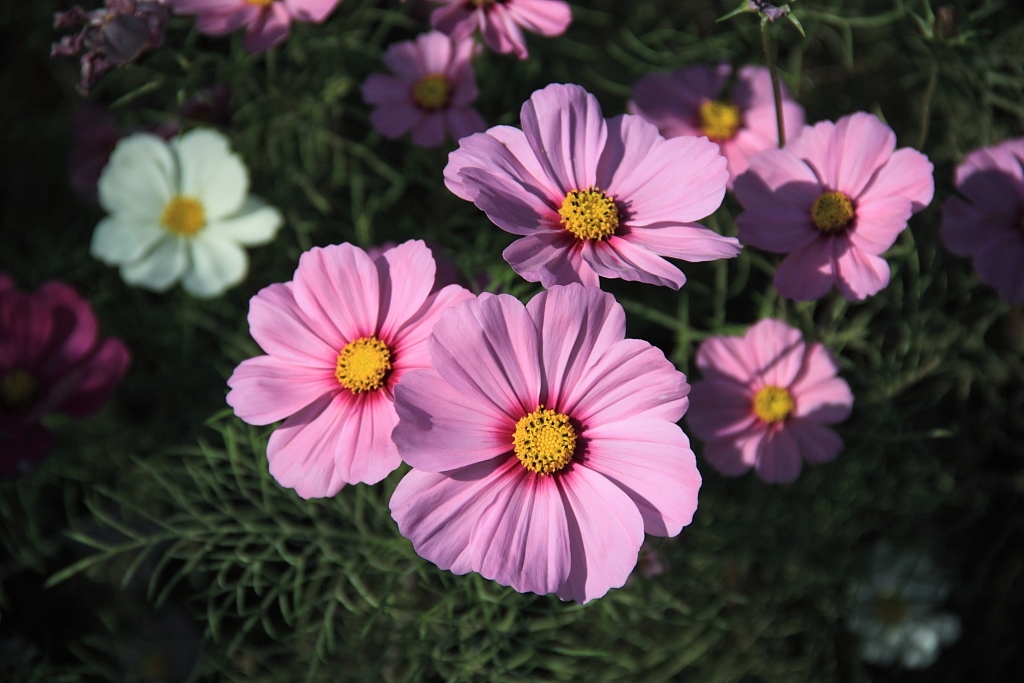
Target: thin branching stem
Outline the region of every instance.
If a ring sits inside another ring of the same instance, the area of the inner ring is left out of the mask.
[[[779,149],[785,146],[784,113],[783,115],[781,84],[779,79],[776,62],[774,56],[774,51],[767,21],[762,20],[761,29],[762,45],[767,66],[771,76],[775,106],[777,126],[778,145]]]

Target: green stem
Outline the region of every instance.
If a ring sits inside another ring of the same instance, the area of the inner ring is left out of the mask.
[[[937,61],[932,61],[929,76],[921,106],[919,126],[919,136],[916,147],[919,150],[923,149],[928,136],[932,103],[937,84],[939,69]]]
[[[778,148],[785,147],[785,136],[781,86],[774,56],[774,52],[767,21],[762,20],[761,27],[762,45],[766,61],[771,77],[773,89],[777,124]]]

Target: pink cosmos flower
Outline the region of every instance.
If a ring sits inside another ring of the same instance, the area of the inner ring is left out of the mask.
[[[819,343],[805,344],[799,331],[779,321],[767,319],[751,326],[744,337],[711,337],[700,346],[695,360],[705,379],[693,383],[691,409],[686,420],[694,434],[705,442],[704,457],[716,470],[727,476],[738,476],[753,467],[758,477],[767,483],[784,483],[794,481],[801,471],[802,461],[817,464],[833,460],[844,447],[841,438],[825,425],[843,421],[850,415],[853,399],[848,383],[837,376],[838,364],[827,349]]]
[[[168,0],[176,14],[197,15],[196,26],[200,33],[216,36],[226,35],[247,26],[243,44],[246,50],[253,53],[262,52],[284,41],[289,35],[291,22],[322,23],[333,11],[340,0]]]
[[[441,145],[447,133],[455,140],[484,129],[486,124],[482,116],[468,105],[478,97],[478,91],[472,66],[475,44],[470,38],[454,41],[437,31],[419,35],[416,40],[391,44],[382,58],[396,75],[373,74],[361,85],[364,99],[375,106],[370,117],[375,128],[388,138],[397,138],[411,130],[412,143],[426,147]]]
[[[766,150],[751,160],[749,171],[737,179],[734,192],[746,211],[737,218],[740,242],[774,252],[788,254],[775,272],[774,284],[781,295],[795,300],[813,300],[824,296],[834,283],[849,301],[861,300],[880,291],[890,280],[889,264],[881,257],[906,227],[909,217],[930,204],[934,190],[931,164],[926,156],[910,148],[895,150],[896,139],[892,130],[871,114],[859,112],[834,122],[825,121],[808,128],[782,150]]]
[[[1024,137],[971,152],[956,170],[956,186],[962,197],[950,197],[943,206],[943,222],[940,234],[945,245],[955,254],[972,258],[981,280],[996,289],[1002,298],[1012,303],[1024,303],[1024,270],[1020,267],[1024,260]]]
[[[443,310],[473,296],[456,284],[431,294],[435,276],[435,261],[422,241],[409,241],[373,259],[351,243],[312,249],[301,256],[293,281],[267,286],[250,300],[250,333],[267,354],[241,362],[227,382],[231,388],[226,400],[238,417],[253,425],[265,425],[285,418],[284,424],[271,435],[267,449],[270,471],[277,481],[305,498],[332,496],[347,483],[377,483],[400,465],[400,459],[390,436],[397,420],[393,403],[395,386],[409,370],[430,367],[425,339]]]
[[[432,27],[458,40],[470,38],[478,28],[487,46],[499,53],[513,53],[520,59],[526,59],[528,55],[522,28],[549,37],[558,36],[565,32],[572,19],[570,6],[562,0],[432,0],[446,6],[435,9],[431,17]]]
[[[696,137],[663,138],[654,126],[638,116],[625,115],[604,119],[597,99],[578,85],[553,84],[534,93],[521,110],[523,130],[501,125],[461,140],[459,149],[451,153],[444,174],[447,187],[460,198],[473,202],[501,229],[524,237],[507,247],[502,255],[519,275],[546,287],[577,282],[598,287],[600,277],[625,279],[678,288],[685,282],[684,274],[660,256],[697,262],[737,256],[741,245],[733,238],[721,236],[695,222],[717,210],[723,199],[729,172],[716,144]]]
[[[625,314],[612,295],[576,284],[541,292],[526,306],[512,296],[484,294],[442,314],[428,342],[432,368],[407,374],[395,392],[399,422],[392,436],[403,459],[414,468],[398,484],[390,503],[393,519],[421,556],[458,575],[473,571],[521,592],[556,593],[562,600],[589,601],[624,583],[636,564],[644,533],[674,537],[692,520],[701,479],[687,438],[676,423],[688,406],[686,379],[658,349],[641,340],[625,339]]]
[[[49,451],[52,442],[50,433],[39,423],[46,414],[57,411],[80,417],[94,413],[104,404],[125,373],[131,354],[118,338],[99,338],[97,320],[90,306],[71,286],[55,281],[44,283],[34,294],[18,291],[9,276],[0,272],[0,480],[25,470]]]
[[[728,162],[730,191],[735,178],[747,170],[751,158],[761,151],[777,147],[777,126],[771,78],[768,68],[750,65],[740,68],[733,86],[726,95],[726,85],[733,69],[724,63],[714,67],[699,65],[688,67],[669,74],[650,74],[640,79],[633,87],[633,99],[627,105],[630,112],[640,115],[657,126],[662,135],[668,138],[680,136],[705,136],[718,145]],[[786,139],[790,140],[798,135],[804,124],[804,111],[783,86],[783,116]]]

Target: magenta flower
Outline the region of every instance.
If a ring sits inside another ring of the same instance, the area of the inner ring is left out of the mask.
[[[291,22],[322,23],[333,11],[340,0],[168,0],[176,14],[196,15],[196,26],[199,32],[207,35],[220,36],[228,34],[246,26],[243,45],[246,50],[253,53],[262,52],[284,41],[289,36]]]
[[[472,66],[475,43],[470,39],[454,41],[437,31],[419,35],[416,40],[391,44],[382,58],[396,75],[373,74],[362,85],[363,99],[374,106],[370,119],[375,128],[388,138],[397,138],[410,131],[413,143],[425,147],[439,146],[444,140],[446,132],[456,139],[481,131],[487,126],[483,117],[468,105],[479,96]]]
[[[458,575],[473,571],[521,592],[556,593],[562,600],[590,601],[623,584],[636,564],[644,533],[674,537],[692,520],[701,479],[687,438],[676,423],[688,406],[686,379],[658,349],[641,340],[625,339],[625,314],[612,296],[595,288],[570,285],[541,292],[526,306],[511,296],[484,294],[442,314],[428,342],[432,368],[407,374],[395,392],[399,422],[392,436],[403,459],[414,468],[398,484],[390,503],[393,518],[421,556]]]
[[[726,95],[726,85],[733,69],[724,63],[714,67],[700,65],[688,67],[669,74],[650,74],[638,80],[633,89],[633,98],[628,104],[628,110],[652,122],[666,138],[681,136],[705,136],[718,145],[728,162],[729,190],[738,176],[747,170],[751,158],[761,151],[777,147],[777,124],[770,73],[766,67],[747,65],[739,70],[735,83]],[[796,137],[804,126],[804,111],[783,86],[783,117],[787,141]]]
[[[547,287],[575,282],[598,287],[600,277],[625,279],[678,288],[686,281],[683,273],[660,256],[697,262],[737,256],[741,245],[733,238],[722,236],[695,222],[714,212],[722,202],[728,177],[726,162],[713,142],[693,137],[664,139],[653,125],[637,116],[627,115],[604,119],[597,99],[578,85],[553,84],[534,93],[520,111],[523,130],[501,125],[461,140],[459,149],[452,152],[444,172],[447,187],[460,198],[473,202],[501,229],[523,237],[504,250],[503,257],[524,278]]]
[[[1024,303],[1024,270],[1020,267],[1024,260],[1024,137],[971,152],[956,169],[956,187],[962,197],[950,197],[943,206],[943,220],[940,235],[948,249],[958,255],[972,258],[981,280],[996,289],[1002,298],[1012,303]]]
[[[397,420],[393,404],[395,386],[409,370],[430,367],[425,340],[443,310],[472,296],[467,290],[454,284],[431,294],[435,273],[434,259],[422,241],[408,241],[372,261],[364,251],[348,243],[310,250],[302,255],[293,281],[266,287],[250,300],[250,333],[267,354],[241,362],[227,382],[231,388],[226,400],[238,417],[251,424],[262,425],[286,419],[271,436],[267,449],[270,471],[277,481],[305,498],[333,496],[347,483],[377,483],[402,462],[390,437]]]
[[[891,279],[888,264],[880,255],[889,248],[904,229],[910,216],[930,204],[934,192],[931,162],[918,151],[907,148],[895,150],[896,139],[892,130],[873,115],[861,112],[843,118],[835,123],[827,121],[808,127],[782,150],[766,150],[751,160],[749,171],[737,179],[734,192],[746,211],[737,218],[740,242],[774,252],[788,254],[776,271],[774,281],[779,294],[795,300],[813,300],[824,296],[834,283],[848,300],[861,300],[880,291]]]
[[[125,373],[131,354],[118,338],[99,338],[97,320],[90,306],[71,286],[55,281],[44,283],[35,293],[25,293],[16,289],[10,277],[0,272],[0,480],[24,471],[50,451],[52,440],[50,434],[41,424],[42,417],[56,410],[79,418],[94,413],[104,404]]]
[[[802,460],[815,465],[833,460],[844,447],[841,438],[825,425],[843,421],[850,415],[853,399],[848,383],[837,376],[838,364],[827,349],[819,343],[805,344],[799,331],[779,321],[767,319],[751,326],[744,337],[711,337],[700,346],[695,360],[705,379],[693,383],[691,408],[686,421],[696,437],[705,441],[704,457],[716,470],[727,476],[738,476],[753,467],[758,477],[768,483],[794,482],[802,469]]]
[[[456,41],[469,38],[479,29],[487,46],[499,53],[513,53],[520,59],[526,59],[528,55],[522,28],[551,38],[565,32],[572,19],[570,6],[562,0],[432,0],[445,6],[436,9],[431,16],[432,28],[451,36]]]

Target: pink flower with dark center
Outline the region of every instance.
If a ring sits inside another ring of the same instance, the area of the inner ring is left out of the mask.
[[[9,276],[0,272],[0,480],[25,470],[50,451],[51,435],[40,423],[44,416],[56,410],[79,418],[94,413],[104,404],[124,375],[130,359],[129,351],[118,338],[99,338],[97,321],[89,304],[71,286],[55,281],[44,283],[34,294],[18,291]]]
[[[444,5],[433,12],[430,22],[433,28],[451,36],[455,41],[471,37],[479,29],[487,46],[499,53],[513,53],[520,59],[526,59],[528,55],[523,29],[549,37],[558,36],[565,32],[572,19],[570,6],[562,0],[432,0]]]
[[[501,229],[523,237],[504,250],[503,257],[524,278],[547,287],[575,282],[598,287],[600,277],[625,279],[678,288],[686,281],[683,273],[661,256],[691,261],[705,261],[736,256],[741,249],[736,239],[722,236],[695,222],[716,211],[724,196],[728,173],[717,145],[696,137],[663,138],[654,126],[638,116],[625,115],[604,119],[597,99],[578,85],[554,84],[535,92],[520,111],[523,130],[501,125],[461,140],[459,149],[451,153],[444,174],[447,187],[460,198],[473,202]]]
[[[409,373],[395,391],[399,422],[392,436],[402,458],[413,467],[397,486],[390,503],[393,519],[421,556],[458,575],[473,571],[521,592],[556,593],[561,599],[585,602],[623,585],[636,564],[644,533],[675,537],[693,518],[701,479],[687,438],[676,423],[688,406],[686,379],[658,349],[641,340],[625,339],[625,313],[609,293],[576,284],[542,291],[525,306],[512,296],[484,294],[442,314],[428,342],[432,369]]]
[[[861,300],[880,291],[891,279],[888,264],[881,256],[907,226],[908,218],[931,203],[934,191],[933,168],[927,157],[909,147],[895,150],[896,138],[892,130],[871,114],[860,112],[833,122],[826,121],[807,128],[783,149],[766,150],[751,160],[749,171],[735,181],[735,195],[746,210],[737,219],[739,241],[772,252],[788,254],[775,272],[774,285],[782,296],[800,301],[822,298],[834,284],[849,301]]]
[[[375,128],[388,138],[397,138],[410,131],[413,143],[425,147],[441,145],[447,132],[454,140],[483,130],[486,126],[483,116],[468,106],[478,95],[472,64],[475,46],[471,38],[455,41],[437,31],[419,35],[416,40],[391,44],[382,58],[396,75],[373,74],[361,85],[364,99],[375,106],[369,118]]]
[[[196,27],[200,33],[216,36],[226,35],[246,26],[243,45],[246,50],[253,53],[262,52],[284,41],[289,36],[291,22],[323,23],[341,0],[168,0],[176,14],[196,15]]]
[[[940,235],[948,249],[958,255],[972,258],[981,281],[995,288],[1002,298],[1012,303],[1024,302],[1024,223],[1024,137],[972,151],[956,169],[956,187],[962,197],[952,196],[943,206],[943,220]]]
[[[422,241],[408,241],[373,260],[362,250],[348,243],[310,250],[302,255],[293,281],[266,287],[250,300],[250,333],[267,354],[241,362],[227,382],[231,388],[226,400],[238,417],[251,424],[262,425],[285,419],[270,437],[267,449],[270,471],[277,481],[305,498],[333,496],[347,483],[378,483],[401,463],[390,435],[397,421],[393,404],[395,386],[408,371],[431,366],[425,340],[443,310],[473,296],[463,288],[454,284],[431,294],[435,276],[435,261]]]
[[[850,415],[853,399],[848,383],[837,376],[838,364],[828,350],[819,343],[805,344],[799,331],[779,321],[767,319],[751,326],[744,337],[711,337],[700,346],[695,361],[705,377],[692,385],[692,404],[686,421],[696,437],[705,441],[703,456],[716,470],[727,476],[739,476],[753,467],[758,477],[769,484],[793,482],[801,471],[802,463],[819,464],[833,460],[843,449],[842,439],[826,425],[843,421]]]
[[[733,69],[724,63],[714,67],[700,65],[688,67],[669,74],[651,74],[640,79],[633,87],[633,98],[628,104],[628,110],[652,122],[666,138],[681,136],[705,136],[719,146],[728,163],[730,190],[736,177],[747,170],[751,158],[761,151],[777,147],[778,141],[776,115],[770,73],[766,67],[748,65],[740,69],[731,88],[726,88]],[[804,126],[804,111],[783,86],[783,120],[787,141],[796,137]]]

